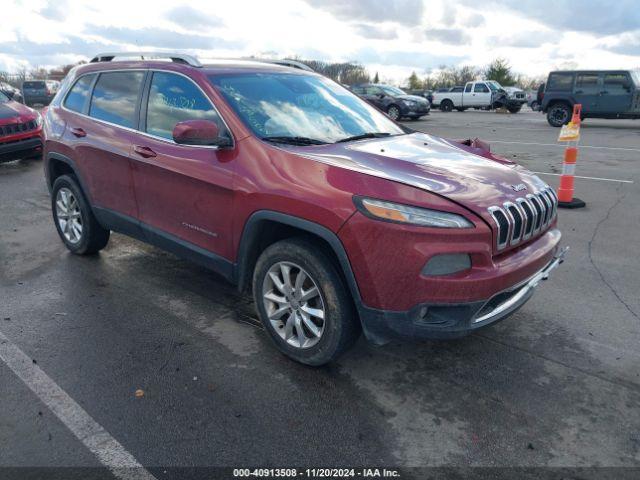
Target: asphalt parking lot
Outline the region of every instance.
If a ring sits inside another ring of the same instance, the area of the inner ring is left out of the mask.
[[[585,209],[559,212],[564,244],[572,247],[567,261],[540,288],[532,300],[511,318],[462,340],[373,347],[362,340],[337,363],[316,370],[298,365],[276,352],[255,319],[251,298],[239,296],[234,288],[210,272],[157,249],[114,233],[108,247],[95,257],[81,258],[69,254],[55,233],[40,160],[20,161],[0,165],[0,352],[19,364],[22,352],[32,361],[27,373],[41,390],[30,390],[6,361],[0,361],[0,467],[100,467],[100,460],[85,446],[97,437],[115,442],[117,455],[128,454],[157,478],[180,478],[178,467],[225,466],[284,467],[376,466],[405,467],[407,474],[427,478],[410,467],[621,467],[614,470],[580,471],[581,478],[636,478],[640,471],[640,242],[640,121],[587,120],[584,124],[576,175],[576,195],[588,203]],[[489,142],[494,150],[541,174],[550,185],[557,186],[564,151],[556,142],[558,130],[548,126],[543,115],[527,110],[514,115],[485,112],[436,112],[408,126],[448,138],[478,137]],[[47,398],[62,398],[64,423],[47,405]],[[89,469],[83,478],[108,473]],[[433,469],[431,478],[447,474]]]

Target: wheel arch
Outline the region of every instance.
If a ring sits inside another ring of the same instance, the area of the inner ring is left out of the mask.
[[[252,214],[245,224],[239,245],[234,278],[239,291],[246,291],[251,282],[251,278],[258,258],[264,249],[277,241],[292,237],[301,236],[320,242],[336,261],[336,265],[345,280],[357,309],[361,306],[361,299],[357,283],[344,247],[336,234],[324,226],[311,221],[279,212],[267,210],[261,210]]]
[[[70,174],[77,178],[79,185],[90,204],[92,203],[90,193],[78,168],[73,160],[65,155],[55,152],[49,152],[46,157],[45,162],[45,175],[48,189],[51,192],[55,179],[64,174]]]

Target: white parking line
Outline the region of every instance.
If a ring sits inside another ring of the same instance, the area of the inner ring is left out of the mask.
[[[99,461],[117,477],[122,480],[155,480],[154,476],[147,470],[116,440],[61,388],[49,377],[23,352],[5,336],[0,331],[0,358],[36,395],[87,448],[97,457]]]
[[[629,180],[625,180],[605,178],[598,177],[578,176],[577,175],[573,177],[576,178],[592,180],[605,181],[634,184],[634,181]],[[561,176],[561,174],[554,173],[542,172],[533,171],[532,173],[542,175]]]
[[[493,140],[484,140],[488,143],[509,144],[526,145],[559,147],[564,148],[567,146],[559,143],[550,144],[546,143],[524,142],[507,141]],[[584,148],[589,149],[615,150],[619,151],[623,151],[640,152],[640,149],[633,148],[619,147],[594,146],[590,145],[583,145],[581,144],[577,147],[580,149]]]

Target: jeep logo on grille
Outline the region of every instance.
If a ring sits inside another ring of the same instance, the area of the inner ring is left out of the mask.
[[[514,192],[519,192],[527,189],[526,185],[522,183],[519,184],[510,186],[512,190],[516,191]]]

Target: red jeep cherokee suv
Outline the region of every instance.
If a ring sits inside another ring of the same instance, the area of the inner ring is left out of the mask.
[[[4,93],[0,92],[0,162],[10,161],[25,158],[38,157],[42,155],[42,118],[40,113],[7,97]]]
[[[299,362],[317,366],[332,360],[351,345],[363,329],[367,338],[381,345],[392,337],[449,338],[465,335],[509,315],[527,301],[537,285],[563,258],[556,221],[557,199],[552,189],[532,173],[482,148],[415,132],[394,122],[340,85],[316,73],[257,62],[222,61],[202,66],[196,58],[177,54],[161,59],[138,61],[116,60],[117,54],[102,54],[70,73],[46,114],[45,126],[45,171],[52,198],[53,219],[62,240],[72,253],[89,254],[106,247],[111,230],[135,237],[210,267],[243,290],[252,288],[260,319],[280,350]]]

